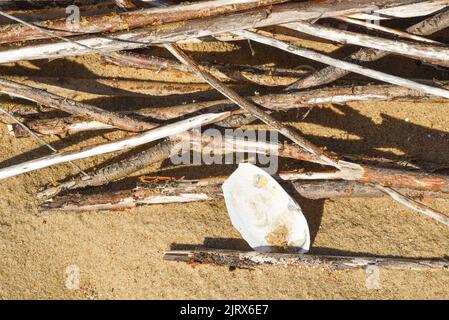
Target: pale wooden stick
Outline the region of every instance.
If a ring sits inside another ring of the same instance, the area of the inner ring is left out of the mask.
[[[449,5],[449,1],[445,0],[436,0],[434,1],[426,1],[393,7],[391,8],[379,8],[375,3],[371,9],[374,12],[372,14],[366,13],[357,13],[350,16],[360,19],[371,20],[379,20],[399,18],[407,18],[423,16],[429,15],[436,12],[441,10]]]
[[[287,90],[310,88],[333,82],[350,73],[350,71],[332,66],[329,66],[299,80],[288,87]],[[423,36],[430,35],[443,29],[449,27],[449,10],[446,10],[436,15],[426,19],[410,27],[406,31],[409,33]],[[357,62],[366,61],[375,61],[387,56],[389,52],[373,50],[364,48],[350,55],[346,60]]]
[[[446,215],[423,204],[409,198],[403,195],[399,192],[390,188],[384,187],[379,185],[375,185],[374,187],[389,195],[392,198],[398,202],[410,208],[411,209],[421,213],[449,227],[449,216]]]
[[[361,269],[369,267],[376,267],[384,269],[403,270],[432,270],[445,269],[449,268],[449,261],[445,259],[394,258],[377,257],[345,256],[337,256],[310,254],[263,253],[230,250],[208,249],[199,249],[195,250],[186,250],[182,251],[178,250],[165,252],[164,260],[175,261],[180,261],[195,264],[209,264],[222,265],[240,268],[253,268],[261,265],[276,266],[290,266],[315,269],[318,268],[342,270],[349,269]]]
[[[440,42],[430,39],[418,35],[414,35],[410,33],[395,29],[379,25],[365,21],[360,20],[347,17],[336,17],[335,19],[349,23],[357,25],[362,26],[368,29],[378,30],[384,32],[394,35],[413,40],[429,43],[437,44],[441,44]]]
[[[449,98],[449,90],[434,87],[419,83],[399,77],[363,67],[355,64],[329,57],[323,54],[308,49],[297,47],[281,41],[266,37],[250,31],[243,30],[241,31],[234,31],[238,35],[243,36],[251,40],[269,45],[294,54],[339,68],[385,82],[406,87],[415,90],[417,90],[440,97]]]
[[[422,60],[433,62],[433,63],[447,65],[449,58],[449,49],[443,46],[432,44],[425,44],[418,42],[410,42],[398,39],[394,40],[358,33],[347,31],[310,23],[302,21],[286,24],[282,24],[282,26],[303,33],[328,40],[381,50],[401,55],[408,56]]]
[[[105,144],[84,149],[78,152],[70,152],[48,156],[0,169],[0,180],[3,179],[50,166],[66,162],[84,158],[131,148],[157,140],[168,136],[175,135],[184,131],[221,120],[230,116],[231,112],[225,112],[221,113],[213,113],[205,114],[171,124],[156,128],[139,135],[110,143]]]

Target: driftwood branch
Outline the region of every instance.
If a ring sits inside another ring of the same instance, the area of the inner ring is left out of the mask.
[[[396,76],[363,67],[356,64],[336,59],[312,50],[299,47],[271,38],[263,36],[253,32],[243,30],[234,32],[241,36],[243,36],[251,40],[275,47],[290,53],[329,65],[352,72],[360,74],[374,79],[393,84],[420,91],[440,97],[449,98],[449,90],[438,88],[423,84]]]
[[[0,79],[0,92],[12,96],[26,99],[47,106],[64,111],[68,113],[114,126],[118,128],[130,131],[143,131],[152,127],[152,125],[142,121],[132,118],[128,116],[109,111],[104,110],[100,108],[82,103],[49,93],[45,91],[4,79]]]
[[[350,73],[350,71],[333,66],[329,66],[310,75],[300,80],[288,87],[288,89],[301,89],[308,88],[330,83],[339,79]],[[436,15],[426,19],[408,28],[406,31],[414,35],[427,36],[449,27],[449,11],[447,8],[446,10]],[[345,59],[349,61],[364,62],[375,61],[387,56],[388,56],[388,52],[369,49],[364,48],[357,51]]]
[[[73,99],[81,94],[83,95],[104,96],[142,97],[143,95],[158,96],[179,95],[207,91],[211,89],[207,84],[201,83],[184,83],[128,79],[117,79],[104,77],[93,78],[61,77],[42,77],[4,76],[3,78],[38,89],[43,89],[51,93]],[[129,109],[130,107],[125,105],[122,109]]]
[[[255,103],[273,111],[284,111],[296,108],[300,108],[329,103],[338,103],[342,104],[355,101],[386,101],[395,100],[436,99],[422,92],[392,85],[362,85],[360,86],[343,86],[296,92],[245,97]],[[112,129],[111,125],[93,121],[89,121],[79,117],[64,117],[40,119],[37,113],[32,119],[25,122],[28,127],[35,132],[44,135],[71,133],[93,130]],[[135,111],[126,111],[126,106],[122,108],[124,114],[133,114],[158,120],[169,120],[185,116],[202,110],[215,108],[230,109],[236,106],[226,99],[221,100],[209,101],[165,107],[146,108]],[[30,134],[18,125],[12,124],[9,128],[11,133],[18,138],[25,137]],[[443,87],[449,90],[449,85],[443,82]],[[255,120],[250,117],[246,120],[250,122]],[[52,90],[57,90],[53,86]],[[227,122],[222,124],[226,126]]]
[[[394,40],[358,33],[338,29],[310,23],[303,21],[285,24],[283,26],[303,33],[325,39],[342,43],[346,43],[355,45],[384,51],[400,55],[406,56],[436,64],[447,66],[449,58],[449,48],[441,45],[408,41],[399,39]]]
[[[405,270],[432,270],[445,269],[449,268],[449,261],[445,259],[396,258],[351,256],[336,256],[309,254],[258,253],[254,252],[223,250],[213,249],[196,249],[198,250],[172,251],[165,252],[164,260],[186,262],[192,264],[210,264],[221,265],[240,268],[253,268],[261,265],[282,266],[292,266],[304,268],[320,268],[341,270],[350,269],[361,269],[369,267],[376,267],[384,269]]]
[[[362,20],[355,19],[348,17],[336,17],[335,19],[359,26],[362,26],[370,30],[376,30],[384,32],[393,35],[399,36],[399,37],[427,43],[440,44],[440,42],[421,36],[412,34],[408,32],[403,31],[380,25],[366,21]]]
[[[85,186],[83,181],[78,185],[73,185],[71,180],[56,187],[47,189],[40,194],[41,198],[55,197],[41,205],[40,211],[79,211],[102,210],[122,210],[142,205],[185,202],[221,200],[222,196],[221,185],[227,177],[220,177],[195,180],[173,180],[158,182],[156,175],[153,182],[141,183],[135,189],[92,193],[85,194],[84,190],[75,190],[60,196],[55,196],[59,192]],[[301,180],[291,181],[291,185],[287,182],[280,180],[281,185],[292,194],[296,192],[304,198],[313,199],[348,198],[375,198],[386,197],[387,195],[375,187],[355,181],[331,181],[327,180],[313,181],[307,181]],[[449,193],[428,191],[422,191],[410,189],[397,189],[409,198],[418,199],[440,198],[449,199]]]
[[[63,57],[90,54],[97,52],[103,53],[122,50],[127,50],[145,47],[149,45],[180,41],[244,29],[274,25],[302,20],[341,16],[364,12],[372,8],[373,3],[379,8],[390,7],[396,7],[407,4],[425,2],[414,0],[391,0],[373,1],[368,0],[343,2],[336,0],[317,1],[310,1],[275,5],[267,12],[266,8],[260,8],[208,18],[189,20],[128,31],[113,33],[106,36],[89,36],[77,37],[69,41],[53,42],[36,45],[36,44],[22,46],[18,48],[0,50],[0,64],[24,60],[28,60]]]
[[[279,3],[285,2],[285,0],[216,0],[214,1],[205,1],[201,3],[186,4],[159,8],[154,8],[118,13],[111,13],[100,15],[84,17],[82,23],[69,29],[66,26],[66,18],[38,21],[33,23],[39,26],[50,29],[60,36],[75,36],[80,34],[97,33],[128,30],[146,26],[152,26],[181,21],[209,17],[247,10]],[[48,39],[49,35],[33,28],[22,24],[9,24],[0,27],[0,43],[16,42],[21,41],[44,39]]]
[[[205,114],[156,128],[139,135],[129,138],[113,142],[84,149],[78,152],[71,152],[56,154],[29,161],[8,167],[0,169],[0,179],[3,179],[43,168],[53,165],[84,158],[131,148],[151,142],[159,139],[178,134],[185,131],[221,120],[230,116],[231,112],[224,112],[222,113],[213,113]]]
[[[199,63],[206,68],[206,70],[223,82],[250,82],[265,86],[285,86],[291,84],[304,76],[310,70],[273,68],[252,66],[248,65],[226,64],[206,62]],[[159,57],[142,55],[130,52],[118,52],[109,57],[105,57],[106,61],[122,66],[153,70],[157,72],[166,71],[170,72],[175,78],[180,79],[188,77],[194,79],[190,80],[198,83],[205,82],[203,78],[195,76],[191,69],[180,63],[170,59]],[[111,58],[116,56],[117,59]]]

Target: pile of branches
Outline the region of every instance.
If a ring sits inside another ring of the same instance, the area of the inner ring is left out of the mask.
[[[0,64],[7,64],[25,60],[52,59],[95,54],[102,57],[105,67],[112,64],[127,68],[170,71],[179,76],[197,77],[197,83],[185,84],[141,82],[101,78],[105,95],[117,95],[136,89],[145,96],[183,94],[214,89],[223,95],[223,99],[147,109],[111,111],[71,99],[63,88],[53,87],[53,93],[48,92],[44,80],[5,76],[0,78],[0,92],[63,112],[52,117],[52,112],[36,112],[30,117],[0,109],[4,116],[10,118],[9,132],[18,138],[31,137],[46,145],[53,154],[0,169],[0,180],[43,168],[67,162],[79,169],[80,174],[43,190],[37,195],[43,202],[40,210],[116,210],[158,203],[205,201],[221,198],[221,185],[226,177],[205,178],[193,180],[142,176],[137,186],[127,190],[93,192],[94,188],[127,178],[150,165],[167,159],[178,150],[176,146],[187,141],[192,151],[206,147],[219,155],[248,150],[256,145],[259,152],[316,164],[320,169],[305,172],[301,170],[277,173],[279,180],[287,189],[292,188],[304,197],[313,199],[351,197],[389,197],[420,213],[449,226],[449,216],[425,205],[419,200],[425,197],[449,198],[449,177],[414,166],[413,169],[384,160],[333,154],[307,140],[301,132],[278,120],[277,114],[291,109],[306,108],[328,103],[344,104],[351,101],[432,100],[448,101],[449,84],[442,79],[436,80],[409,79],[370,68],[364,65],[391,55],[401,56],[441,69],[449,68],[449,46],[434,39],[433,35],[449,26],[449,1],[387,0],[352,1],[220,0],[175,4],[169,1],[138,0],[118,0],[114,1],[78,1],[82,15],[80,24],[67,24],[66,7],[75,1],[3,1],[0,7]],[[180,43],[242,40],[269,46],[328,66],[320,70],[303,70],[197,61],[181,49]],[[191,135],[192,129],[209,126],[238,128],[259,120],[288,139],[288,143],[264,143],[242,139],[228,143],[219,143],[203,134]],[[88,147],[78,151],[62,153],[46,142],[46,136],[99,130],[122,130],[136,133],[128,138]],[[293,44],[291,35],[269,31],[268,26],[278,26],[283,30],[297,32],[297,44],[302,36],[360,47],[346,58],[341,59]],[[81,170],[75,162],[80,159],[133,148],[145,146],[143,150],[88,172]],[[250,96],[239,95],[239,86],[247,84],[260,87],[271,87],[275,93]],[[151,46],[163,47],[172,54],[173,58],[146,55],[132,51]],[[417,21],[404,30],[383,26],[383,21],[399,22],[412,18]],[[88,90],[90,85],[86,79],[66,78],[79,91]],[[373,80],[367,83],[353,78],[340,79],[350,74],[356,74]],[[219,253],[221,263],[231,256],[234,262],[237,255]],[[356,266],[364,265],[344,260],[337,265]],[[324,263],[330,259],[318,258],[313,264]],[[178,253],[169,253],[168,258],[184,256]],[[448,266],[428,262],[426,266]],[[190,258],[202,255],[189,253]]]

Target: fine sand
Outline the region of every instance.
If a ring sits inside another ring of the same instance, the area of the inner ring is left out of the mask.
[[[419,271],[381,271],[380,289],[369,289],[366,285],[366,273],[362,270],[334,271],[317,269],[311,270],[294,267],[259,267],[253,270],[238,270],[208,265],[192,265],[162,260],[165,250],[203,246],[232,249],[247,249],[246,245],[231,224],[223,201],[145,206],[121,212],[61,212],[39,213],[35,194],[44,187],[77,173],[75,168],[67,164],[49,168],[0,181],[0,299],[181,299],[185,298],[208,299],[374,299],[449,298],[449,270],[427,272]],[[449,150],[448,104],[424,102],[352,103],[344,106],[326,105],[315,108],[303,122],[299,122],[306,110],[285,113],[282,117],[298,128],[316,144],[337,153],[372,156],[415,162],[428,162],[443,166],[448,164]],[[449,254],[449,228],[404,207],[388,199],[354,199],[314,201],[297,198],[308,220],[313,237],[312,252],[332,254],[356,254],[410,257],[443,257]],[[169,81],[188,81],[184,79],[171,79],[165,72],[157,73],[102,65],[98,55],[63,60],[26,62],[0,67],[1,74],[7,75],[73,77],[94,78],[100,76],[107,77]],[[198,59],[259,65],[273,63],[281,67],[295,67],[303,65],[321,66],[268,47],[253,44],[254,57],[246,42],[227,44],[213,43],[186,46]],[[138,108],[207,99],[220,95],[208,92],[183,96],[119,98],[79,95],[75,97],[104,108],[119,109],[125,105]],[[1,160],[1,167],[50,153],[31,138],[17,140],[10,136],[5,126],[0,125]],[[449,79],[449,74],[396,56],[371,65],[379,69],[413,78],[428,78]],[[230,173],[236,166],[185,167],[177,169],[165,162],[146,169],[147,173],[190,178]],[[119,138],[126,134],[113,132],[46,138],[60,150],[76,150],[84,146]],[[21,100],[2,97],[2,107],[12,110],[36,107]],[[80,289],[70,289],[66,287],[67,270],[80,269]],[[98,166],[115,155],[106,155],[77,162],[84,170]],[[306,40],[300,44],[329,52],[337,50],[338,46]],[[429,205],[443,212],[449,212],[449,200],[427,200]],[[280,169],[300,168],[304,163],[280,161]],[[150,54],[164,54],[163,50],[157,48],[141,51]],[[341,56],[345,53],[340,50],[334,56]]]

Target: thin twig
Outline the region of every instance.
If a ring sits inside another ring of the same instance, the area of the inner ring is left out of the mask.
[[[396,201],[409,208],[416,211],[421,213],[437,221],[449,226],[449,216],[445,215],[446,214],[440,212],[414,200],[408,197],[403,195],[397,191],[391,188],[384,187],[379,185],[374,185],[374,187],[378,189],[387,194]]]
[[[440,42],[430,39],[424,37],[399,30],[379,25],[378,24],[351,18],[347,17],[336,17],[335,19],[349,23],[365,27],[365,28],[370,29],[381,31],[387,33],[409,39],[423,42],[437,44],[441,44]]]

